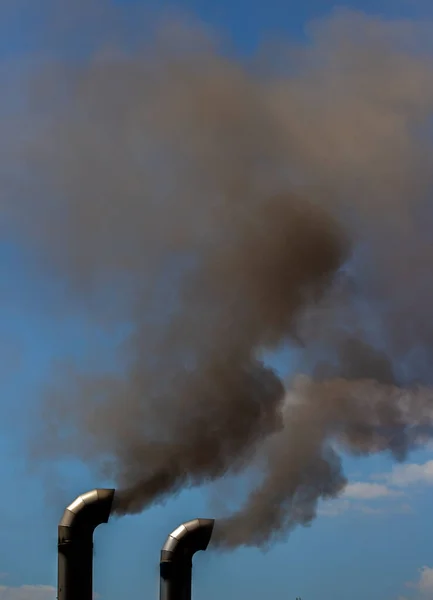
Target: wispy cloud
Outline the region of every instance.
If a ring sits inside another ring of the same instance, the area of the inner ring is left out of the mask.
[[[426,594],[433,595],[433,568],[425,566],[420,570],[420,578],[418,584],[419,589],[422,593]]]
[[[391,486],[400,487],[406,487],[418,485],[433,485],[433,459],[422,464],[413,463],[402,465],[397,465],[388,473],[379,474],[374,477],[374,479],[382,481]]]
[[[407,496],[406,492],[396,486],[394,487],[388,484],[388,478],[390,474],[380,476],[383,482],[356,481],[347,485],[342,494],[337,498],[323,503],[319,508],[318,515],[329,517],[336,517],[344,513],[351,512],[355,512],[359,514],[372,515],[408,514],[412,512],[412,508],[408,502],[402,502],[402,497]],[[376,479],[380,479],[377,475]]]
[[[421,596],[425,600],[429,599],[433,599],[433,567],[423,566],[419,571],[419,575],[417,581],[407,582],[405,587],[411,588],[417,591]]]
[[[410,505],[406,503],[400,504],[388,504],[380,506],[371,506],[365,502],[357,501],[350,501],[341,499],[337,499],[326,503],[317,510],[318,516],[331,517],[337,517],[348,512],[352,512],[369,516],[376,516],[394,514],[408,514],[412,512]]]
[[[369,481],[357,481],[348,484],[339,498],[326,503],[317,513],[326,516],[337,516],[350,510],[372,515],[379,514],[406,514],[412,511],[409,503],[395,504],[395,499],[404,496],[408,496],[410,489],[425,486],[433,486],[433,459],[420,464],[414,463],[394,466],[389,472],[372,475]],[[374,507],[369,503],[374,501]],[[376,504],[381,501],[380,506]],[[389,502],[384,503],[388,498]]]
[[[23,585],[18,587],[4,586],[0,586],[0,600],[55,600],[56,596],[56,590],[54,587],[47,585]]]
[[[351,504],[347,501],[336,500],[325,503],[317,510],[317,514],[320,516],[332,517],[336,517],[346,512],[351,508]]]
[[[369,500],[393,496],[401,495],[401,492],[394,490],[383,484],[364,482],[357,482],[347,485],[343,493],[343,497],[352,499]]]

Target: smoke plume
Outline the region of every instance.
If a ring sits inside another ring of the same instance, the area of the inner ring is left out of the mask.
[[[44,56],[23,68],[20,84],[25,102],[18,116],[12,111],[3,123],[1,208],[7,232],[68,289],[62,309],[84,311],[108,328],[121,329],[127,338],[119,345],[119,368],[105,374],[81,372],[70,363],[50,384],[44,400],[44,425],[31,450],[39,456],[75,455],[117,484],[116,512],[134,513],[184,488],[204,484],[254,467],[259,475],[243,506],[219,523],[215,536],[219,546],[262,545],[313,519],[319,499],[339,495],[345,484],[338,451],[360,454],[389,451],[399,460],[431,433],[433,402],[429,365],[433,336],[433,313],[431,210],[433,67],[425,26],[408,21],[390,22],[343,10],[310,25],[306,43],[268,48],[264,55],[241,61],[222,51],[215,39],[200,28],[171,20],[152,33],[143,27],[144,42],[126,44],[115,15],[98,4],[59,3],[63,7],[49,23],[47,38],[58,43],[62,23],[73,23],[77,31],[96,31],[91,57],[67,54],[55,62]],[[264,358],[287,343],[298,350],[284,383]]]

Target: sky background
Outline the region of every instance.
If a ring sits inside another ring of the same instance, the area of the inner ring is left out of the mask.
[[[433,484],[433,448],[412,454],[407,464],[396,466],[387,455],[363,459],[345,458],[345,470],[351,482],[342,498],[320,505],[319,515],[311,527],[294,531],[288,540],[275,545],[267,552],[241,549],[229,554],[204,553],[195,558],[194,598],[244,598],[259,600],[273,597],[311,600],[343,598],[381,600],[433,598],[433,519],[431,515]],[[36,266],[5,239],[0,244],[0,440],[0,600],[47,600],[55,598],[57,525],[65,506],[81,493],[106,483],[94,480],[84,466],[73,461],[29,467],[25,450],[29,429],[33,426],[41,388],[58,356],[71,356],[83,363],[97,359],[104,364],[112,360],[110,341],[101,329],[77,315],[59,318],[53,309],[60,290],[38,272]],[[95,591],[105,600],[127,597],[157,598],[158,592],[158,562],[160,549],[168,533],[181,522],[198,516],[211,517],[226,494],[234,492],[227,482],[211,489],[187,492],[138,516],[115,519],[95,532]],[[122,1],[126,16],[134,4],[140,4],[152,11],[183,9],[225,34],[235,53],[248,54],[266,39],[283,35],[302,40],[307,22],[327,15],[338,5],[327,0],[253,2],[245,0],[186,0],[177,4],[163,2],[134,2]],[[38,52],[39,44],[37,21],[44,18],[38,2],[18,4],[0,1],[5,18],[0,18],[0,55],[3,61]],[[392,0],[361,0],[340,5],[390,18],[425,18],[433,16],[429,1]],[[277,359],[276,366],[284,370],[291,358],[285,354]],[[79,45],[84,53],[92,47],[91,38]]]

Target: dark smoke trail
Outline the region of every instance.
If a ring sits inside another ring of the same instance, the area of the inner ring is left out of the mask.
[[[340,460],[334,448],[335,441],[344,450],[357,455],[364,455],[376,452],[390,451],[397,460],[402,460],[410,449],[419,441],[431,437],[433,418],[433,389],[420,387],[405,389],[368,379],[360,380],[337,379],[316,383],[308,379],[298,378],[289,392],[284,427],[271,441],[265,449],[266,464],[264,480],[250,495],[246,503],[239,512],[224,520],[218,522],[214,542],[222,546],[253,545],[265,545],[289,531],[296,525],[309,523],[315,517],[318,499],[336,497],[347,483],[342,472]]]
[[[430,201],[432,156],[433,58],[423,51],[424,26],[408,22],[389,23],[357,14],[341,12],[311,26],[309,45],[278,51],[278,65],[245,65],[222,55],[203,32],[173,23],[139,49],[123,45],[113,12],[103,19],[103,3],[94,2],[90,15],[96,15],[99,51],[91,58],[28,65],[24,77],[26,107],[22,114],[4,122],[1,173],[5,181],[1,209],[9,230],[69,287],[64,310],[86,307],[94,319],[133,331],[119,349],[123,373],[81,374],[71,364],[53,383],[46,398],[43,431],[31,448],[35,456],[74,454],[118,483],[117,513],[136,512],[178,490],[241,472],[252,464],[262,469],[262,478],[239,511],[221,523],[216,537],[219,545],[264,544],[313,519],[318,499],[337,495],[345,484],[336,447],[358,454],[389,451],[400,461],[415,443],[429,435],[433,419],[431,382],[423,365],[431,361],[433,291],[430,283],[433,264]],[[297,377],[286,385],[259,359],[265,351],[277,350],[287,340],[302,346],[302,368],[310,377]],[[93,26],[77,3],[68,21],[68,2],[50,23],[49,40],[69,21],[89,32]]]

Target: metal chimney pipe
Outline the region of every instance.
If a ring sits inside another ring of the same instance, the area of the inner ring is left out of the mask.
[[[195,519],[181,525],[169,535],[161,551],[160,568],[160,600],[191,600],[192,576],[192,557],[198,551],[205,551],[210,541],[214,526],[214,520],[208,519]]]
[[[79,496],[66,508],[58,527],[58,600],[92,600],[93,594],[93,533],[96,527],[100,524],[108,522],[112,506],[115,489],[95,489]]]

